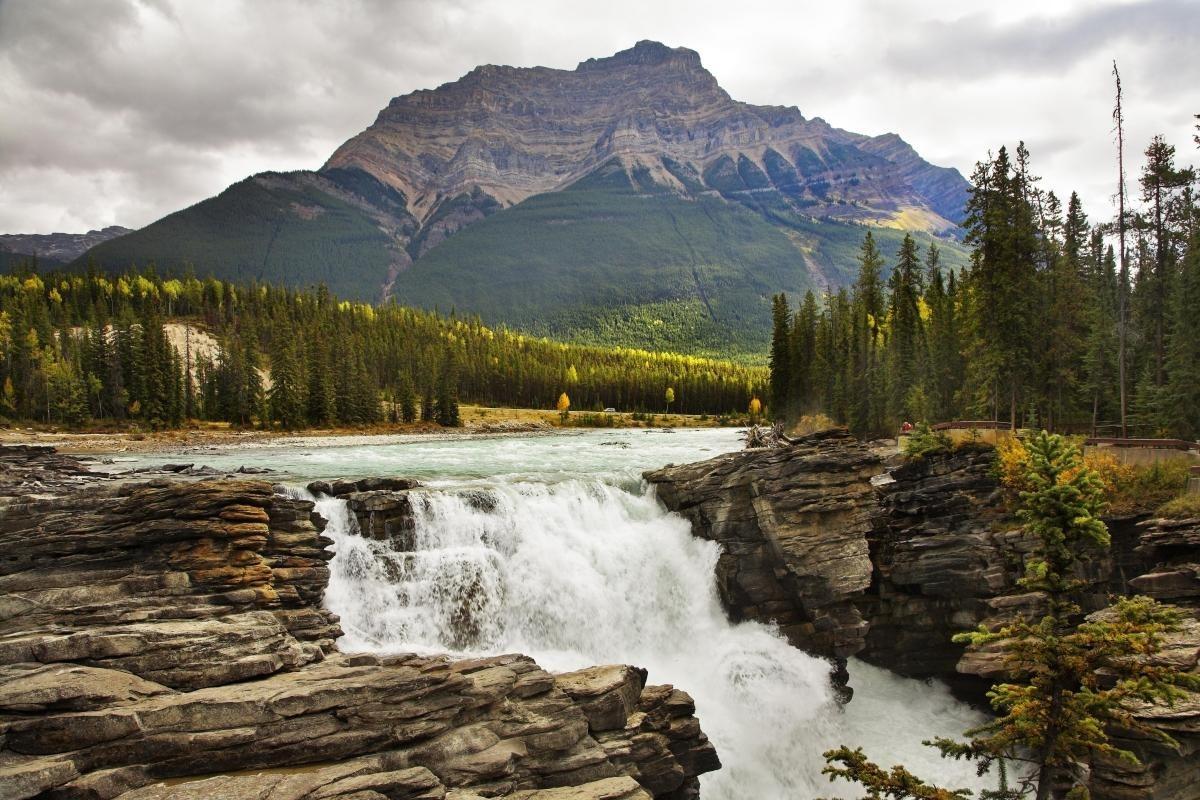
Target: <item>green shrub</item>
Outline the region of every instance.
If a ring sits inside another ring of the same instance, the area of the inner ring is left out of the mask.
[[[919,423],[909,435],[903,446],[903,452],[909,459],[921,459],[933,454],[947,452],[951,449],[952,443],[949,437],[944,433],[933,431],[927,423]]]

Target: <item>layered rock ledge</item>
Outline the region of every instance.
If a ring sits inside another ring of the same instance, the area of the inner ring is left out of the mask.
[[[729,453],[695,464],[672,466],[644,474],[666,506],[691,520],[694,534],[722,545],[717,571],[718,589],[731,618],[775,622],[793,645],[840,661],[853,655],[906,676],[941,679],[977,702],[1002,669],[994,652],[966,650],[951,641],[953,634],[986,623],[997,623],[1037,601],[1016,585],[1032,543],[1006,511],[993,468],[995,454],[989,447],[969,447],[911,462],[881,454],[838,429],[802,437],[789,446]],[[1086,565],[1089,611],[1102,609],[1114,594],[1145,594],[1179,606],[1200,620],[1200,520],[1173,521],[1129,518],[1108,520],[1113,542],[1111,556]],[[1136,770],[1123,763],[1097,765],[1092,771],[1092,796],[1117,800],[1195,800],[1200,797],[1200,697],[1169,708],[1149,708],[1140,713],[1181,742],[1178,751],[1147,741],[1130,742],[1146,764]],[[1200,672],[1200,625],[1197,621],[1175,637],[1166,655],[1183,669]]]
[[[275,493],[267,482],[245,478],[86,479],[86,467],[49,451],[31,455],[0,454],[0,800],[27,798],[339,798],[370,799],[514,797],[524,800],[696,798],[699,774],[719,768],[718,756],[700,728],[690,696],[674,687],[646,685],[646,672],[628,666],[600,666],[556,677],[521,654],[467,660],[409,655],[383,657],[337,652],[338,619],[320,605],[329,575],[324,523],[309,502]],[[383,484],[348,488],[347,492],[400,490]]]

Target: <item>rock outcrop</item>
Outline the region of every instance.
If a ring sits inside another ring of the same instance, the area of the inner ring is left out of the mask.
[[[321,606],[331,554],[311,502],[275,493],[269,484],[251,478],[169,478],[89,484],[60,496],[10,494],[0,514],[0,798],[302,798],[469,798],[506,796],[529,800],[695,798],[699,775],[720,765],[685,693],[670,686],[647,686],[645,671],[612,665],[554,677],[520,654],[457,661],[439,656],[343,654],[337,651],[338,619]],[[381,484],[349,488],[347,493],[383,491]],[[49,469],[37,483],[52,485]]]
[[[975,700],[1003,671],[996,652],[967,649],[950,641],[954,633],[1002,621],[1038,602],[1016,584],[1032,542],[1006,511],[993,469],[994,451],[971,446],[913,461],[882,455],[837,429],[799,438],[792,446],[727,454],[696,464],[672,466],[645,474],[666,506],[690,518],[695,534],[723,545],[717,568],[719,591],[732,618],[776,622],[794,645],[838,660],[853,655],[907,676],[942,679]],[[1200,619],[1200,520],[1140,520],[1109,519],[1112,554],[1084,565],[1082,575],[1093,587],[1083,601],[1090,611],[1104,608],[1113,593],[1141,593],[1184,607]],[[1178,751],[1147,741],[1129,742],[1143,756],[1144,766],[1133,770],[1125,763],[1102,764],[1092,771],[1092,797],[1126,800],[1180,800],[1193,797],[1200,773],[1200,698],[1168,708],[1147,708],[1140,714],[1179,740]],[[1185,669],[1200,671],[1200,624],[1191,623],[1172,642],[1165,655]]]
[[[22,495],[51,494],[95,483],[98,476],[90,471],[87,465],[71,456],[59,454],[54,447],[33,445],[0,446],[0,503],[11,497]]]
[[[833,431],[803,438],[791,447],[736,452],[695,464],[667,468],[646,475],[667,507],[691,519],[695,534],[723,545],[717,568],[718,591],[734,619],[773,620],[794,645],[825,655],[845,657],[862,651],[869,626],[852,601],[870,587],[872,569],[867,537],[874,498],[870,479],[881,471],[881,457],[843,432]]]

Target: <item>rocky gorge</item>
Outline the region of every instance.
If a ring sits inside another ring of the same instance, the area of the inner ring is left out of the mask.
[[[722,544],[716,579],[723,602],[733,618],[774,622],[795,646],[839,660],[854,656],[907,676],[942,679],[976,701],[1002,670],[995,653],[967,649],[950,641],[954,634],[982,623],[997,623],[1037,600],[1016,586],[1032,542],[1006,511],[990,446],[968,446],[913,461],[861,443],[840,429],[805,436],[788,446],[725,454],[700,463],[668,467],[645,474],[664,504],[691,520],[694,534]],[[1200,669],[1200,519],[1167,521],[1142,516],[1109,519],[1112,552],[1086,566],[1091,591],[1086,601],[1092,611],[1104,607],[1113,594],[1142,594],[1182,607],[1193,618],[1169,643],[1163,656],[1187,671]],[[1092,797],[1119,800],[1178,800],[1200,797],[1200,696],[1170,707],[1147,707],[1138,713],[1179,741],[1178,750],[1144,740],[1125,742],[1142,756],[1142,767],[1113,762],[1095,765],[1091,774]]]
[[[514,797],[523,800],[690,798],[698,795],[697,775],[720,767],[717,754],[700,727],[691,697],[675,687],[648,685],[645,670],[612,664],[552,676],[525,655],[507,655],[465,660],[433,655],[367,655],[338,653],[339,620],[320,604],[329,576],[326,525],[309,500],[297,499],[252,476],[217,476],[180,468],[158,476],[88,477],[86,466],[45,447],[0,456],[0,798],[394,798]],[[347,495],[403,492],[400,484],[353,485]]]
[[[617,663],[553,675],[528,656],[455,657],[382,651],[376,654],[339,652],[336,642],[351,619],[328,611],[333,535],[310,498],[340,505],[355,540],[395,553],[385,572],[410,557],[441,558],[427,540],[431,493],[466,510],[462,522],[496,519],[512,496],[466,486],[445,493],[402,476],[315,481],[306,493],[265,482],[260,467],[233,473],[178,463],[107,476],[46,447],[0,450],[0,794],[4,798],[308,797],[403,798],[695,798],[699,775],[720,767],[688,694],[674,687],[647,685],[655,674]],[[914,461],[829,430],[778,448],[740,451],[645,473],[660,502],[689,521],[692,535],[720,544],[714,575],[729,618],[774,623],[794,646],[844,665],[852,655],[902,675],[943,680],[974,702],[1000,673],[995,653],[963,650],[950,636],[981,622],[995,622],[1033,602],[1014,583],[1031,544],[1007,513],[989,448],[970,446]],[[1147,594],[1198,613],[1200,520],[1109,519],[1114,544],[1110,557],[1089,564],[1090,607],[1099,609],[1117,592]],[[1091,775],[1095,798],[1183,800],[1196,797],[1200,701],[1139,712],[1180,741],[1179,749],[1132,741],[1145,765],[1098,764]],[[1192,671],[1200,660],[1200,623],[1191,623],[1171,641],[1163,656]],[[475,636],[487,606],[448,599],[445,622]]]

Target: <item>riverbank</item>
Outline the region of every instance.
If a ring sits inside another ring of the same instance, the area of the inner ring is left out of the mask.
[[[649,415],[615,412],[571,412],[565,425],[556,411],[475,406],[461,406],[460,411],[463,423],[461,428],[444,428],[431,423],[385,424],[353,428],[318,428],[292,432],[235,428],[225,423],[197,422],[186,428],[160,431],[121,429],[66,430],[48,426],[17,426],[0,429],[0,445],[54,446],[64,453],[87,455],[120,453],[141,454],[198,451],[242,447],[268,447],[286,445],[311,446],[324,440],[335,439],[341,444],[390,444],[416,437],[451,438],[478,436],[548,434],[597,429],[658,428],[718,428],[718,419],[705,415],[664,414]]]

